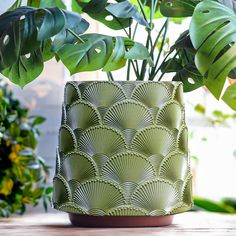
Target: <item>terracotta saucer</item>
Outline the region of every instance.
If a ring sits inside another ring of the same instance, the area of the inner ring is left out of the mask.
[[[172,224],[173,219],[173,215],[167,216],[93,216],[81,215],[69,213],[69,218],[72,224],[72,225],[82,227],[108,227],[106,228],[115,227],[149,227],[166,226]]]

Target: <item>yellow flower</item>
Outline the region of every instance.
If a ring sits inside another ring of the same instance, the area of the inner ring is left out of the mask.
[[[19,144],[15,144],[14,146],[13,144],[12,150],[13,152],[17,153],[21,150],[21,146]]]
[[[27,203],[26,204],[31,202],[31,199],[28,197],[23,197],[22,200],[23,203]]]
[[[11,152],[13,153],[10,153],[9,158],[13,163],[18,163],[19,161],[19,157],[15,152]]]
[[[2,194],[6,196],[11,194],[14,183],[12,179],[6,177],[2,180],[0,188],[0,194]]]

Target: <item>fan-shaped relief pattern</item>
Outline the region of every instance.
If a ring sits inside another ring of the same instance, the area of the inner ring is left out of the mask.
[[[186,125],[184,125],[180,128],[177,138],[177,143],[178,149],[184,153],[188,153],[188,129]]]
[[[156,179],[158,180],[152,180],[145,183],[139,186],[135,191],[131,197],[131,203],[132,205],[140,207],[149,211],[150,214],[150,212],[159,211],[163,211],[167,212],[167,211],[175,206],[179,199],[179,194],[172,183],[166,180],[162,180]]]
[[[148,215],[148,212],[144,209],[136,207],[131,206],[129,205],[125,205],[127,206],[122,206],[114,208],[108,211],[108,215],[113,216],[144,216]]]
[[[54,190],[53,195],[53,204],[55,204],[55,206],[59,206],[64,203],[72,200],[72,198],[71,194],[70,189],[67,182],[66,181],[61,175],[56,175],[53,179],[53,186]]]
[[[146,106],[145,107],[142,103],[130,100],[125,100],[114,105],[108,110],[104,117],[104,124],[122,130],[130,129],[133,130],[138,130],[140,129],[154,124],[154,123],[152,115]]]
[[[62,152],[66,154],[67,153],[71,152],[75,150],[77,145],[76,143],[76,139],[74,134],[71,128],[67,125],[63,125],[60,127],[59,134],[59,148],[58,146],[59,153]]]
[[[166,103],[158,112],[156,121],[157,125],[161,125],[169,128],[170,129],[179,129],[181,126],[184,120],[184,116],[185,116],[183,107],[177,102],[172,100],[172,101]]]
[[[101,124],[101,119],[99,114],[97,110],[93,106],[93,105],[83,101],[77,101],[71,105],[68,110],[67,115],[67,122],[70,127],[74,130],[83,130],[89,128],[89,127]]]
[[[84,209],[80,207],[76,204],[73,202],[67,202],[59,206],[58,210],[69,213],[71,213],[83,215],[87,214],[85,209]]]
[[[184,106],[184,102],[183,91],[183,84],[180,82],[175,82],[175,85],[174,90],[172,96],[172,98],[178,102],[182,105]]]
[[[126,150],[126,145],[125,140],[121,132],[112,128],[105,126],[94,126],[84,131],[81,135],[78,141],[78,149],[81,151],[86,153],[91,156],[98,154],[103,154],[109,157],[115,154]]]
[[[182,201],[186,204],[190,206],[192,206],[192,196],[191,198],[192,194],[192,176],[190,172],[184,183],[182,194]]]
[[[170,215],[176,214],[188,211],[191,209],[191,206],[181,202],[182,203],[179,203],[172,209],[167,213]]]
[[[79,88],[77,83],[73,81],[70,81],[69,83],[68,81],[65,87],[64,96],[64,102],[66,106],[69,105],[70,105],[74,102],[81,98],[81,96]]]
[[[84,101],[88,101],[93,104],[97,107],[102,107],[102,108],[111,106],[115,103],[122,100],[126,99],[126,95],[122,87],[117,83],[111,82],[107,82],[109,81],[104,82],[100,81],[102,82],[93,82],[88,85],[85,90],[82,97]]]
[[[161,156],[165,156],[176,148],[176,142],[174,137],[173,136],[171,131],[164,127],[160,126],[152,126],[141,130],[136,134],[132,141],[131,145],[131,149],[136,152],[142,153],[147,156],[149,157],[155,155]]]
[[[125,198],[127,202],[127,204],[130,204],[130,197],[134,191],[138,186],[140,184],[133,182],[126,182],[128,181],[124,182],[118,185],[122,188],[122,189],[124,193]]]
[[[170,100],[171,100],[171,95],[170,89],[168,85],[164,83],[152,82],[146,82],[137,86],[135,90],[133,92],[131,98],[144,104],[148,107],[151,108],[161,107],[163,104]]]
[[[163,209],[156,209],[158,210],[154,210],[150,212],[149,213],[150,216],[162,216],[167,215],[167,211]]]
[[[123,194],[121,189],[116,185],[110,182],[102,180],[95,180],[88,181],[79,186],[78,188],[75,192],[73,198],[74,202],[80,207],[84,209],[89,213],[93,212],[93,215],[97,215],[96,212],[106,212],[113,208],[123,205],[125,205],[125,198]]]
[[[189,168],[188,165],[188,157],[184,154],[180,152],[172,152],[174,153],[170,153],[167,157],[165,157],[161,164],[159,171],[159,176],[160,178],[169,180],[173,182],[175,182],[179,180],[185,180],[186,177],[188,173]]]
[[[83,94],[87,87],[91,82],[76,82],[78,83],[78,87],[80,91],[81,96],[83,96]]]
[[[127,98],[131,98],[131,96],[133,92],[133,91],[136,87],[136,84],[130,81],[123,81],[118,83],[122,84],[121,85],[126,94]]]
[[[62,112],[61,125],[62,125],[66,124],[67,118],[67,113],[66,115],[67,111],[66,113],[66,107],[64,103],[62,106]]]
[[[61,171],[66,180],[69,181],[74,179],[80,181],[78,182],[82,182],[89,179],[97,176],[98,175],[98,171],[95,162],[88,156],[86,154],[73,152],[75,153],[71,153],[68,155],[66,157],[62,163]]]
[[[81,184],[79,181],[80,180],[72,179],[68,181],[68,184],[72,195],[72,197],[75,191]]]
[[[156,175],[154,168],[147,158],[139,154],[130,152],[125,152],[127,153],[123,153],[116,155],[110,159],[109,160],[102,169],[102,174],[103,178],[112,180],[116,182],[121,184],[122,183],[128,182],[139,183],[155,177]]]
[[[57,147],[56,152],[56,164],[55,171],[55,175],[59,174],[61,170],[61,161],[59,151]]]

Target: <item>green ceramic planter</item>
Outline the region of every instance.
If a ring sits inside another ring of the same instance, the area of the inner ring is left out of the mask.
[[[192,206],[191,193],[191,177],[188,150],[188,133],[185,120],[182,83],[161,82],[102,82],[68,82],[65,88],[65,99],[62,112],[62,123],[59,133],[59,143],[56,162],[56,173],[54,179],[54,186],[53,207],[61,211],[68,212],[73,224],[85,226],[153,226],[171,224],[172,215],[189,210]]]

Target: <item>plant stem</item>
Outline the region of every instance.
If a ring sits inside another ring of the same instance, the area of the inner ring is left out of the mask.
[[[137,78],[138,80],[139,76],[139,72],[138,67],[137,60],[135,60],[136,64],[136,68],[134,63],[131,59],[130,61],[134,71]]]
[[[128,60],[127,73],[127,79],[129,82],[130,78],[130,72],[131,60]]]
[[[173,51],[170,51],[166,56],[165,58],[159,67],[156,71],[154,75],[153,74],[152,79],[153,81],[155,77],[159,71],[160,71],[163,64],[163,62],[164,64],[169,56]],[[168,68],[168,67],[173,60],[175,59],[179,52],[179,50],[177,50],[175,54],[171,60],[167,63],[166,68]],[[165,74],[165,71],[164,71],[159,78],[158,81],[162,81],[161,80]]]
[[[128,60],[127,73],[127,79],[129,82],[130,78],[130,72],[131,64],[131,60]],[[131,19],[129,19],[129,33],[128,36],[130,40],[132,36],[131,22]]]
[[[148,22],[147,17],[145,11],[144,6],[140,0],[138,0],[138,3],[140,7],[142,13],[145,20]],[[146,2],[146,1],[145,0],[145,2]]]
[[[133,34],[132,39],[133,40],[134,40],[136,35],[137,29],[139,24],[137,23],[136,23]]]
[[[67,30],[66,28],[66,30],[79,40],[81,43],[85,43],[85,41],[78,35],[73,31],[72,30],[68,28]]]
[[[159,62],[160,58],[162,54],[163,48],[165,43],[168,27],[168,25],[169,19],[167,19],[164,25],[164,32],[162,41],[160,49],[158,55],[157,59],[154,66],[151,71],[151,76],[150,74],[151,78],[150,80],[153,80],[155,76],[156,73],[155,72],[157,66]],[[152,76],[153,75],[154,73],[154,76]],[[159,36],[160,38],[160,35]]]
[[[112,15],[115,20],[117,21],[124,31],[127,37],[129,37],[129,33],[127,31],[124,27],[123,25],[118,18],[113,15]]]
[[[153,55],[154,53],[154,51],[158,42],[160,37],[162,33],[165,28],[168,21],[169,20],[166,20],[158,34],[155,40],[150,54]]]
[[[107,76],[109,81],[114,81],[114,78],[111,72],[107,72]]]

